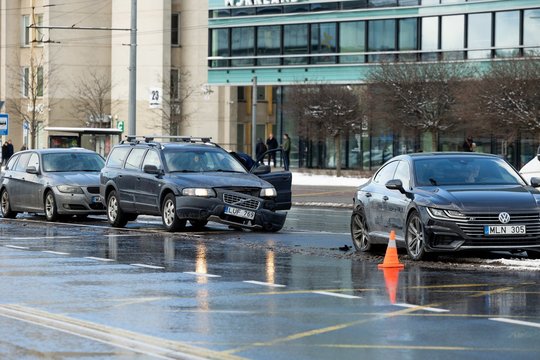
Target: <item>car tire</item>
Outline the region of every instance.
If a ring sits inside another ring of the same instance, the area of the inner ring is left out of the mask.
[[[424,226],[418,213],[419,212],[413,211],[410,215],[407,221],[405,237],[405,241],[407,253],[412,260],[417,261],[421,260],[426,258],[426,240],[427,240],[425,231]]]
[[[6,189],[4,189],[0,195],[0,210],[2,214],[3,218],[14,218],[17,216],[17,212],[11,210],[10,198],[8,193]]]
[[[168,231],[172,232],[180,230],[184,228],[186,224],[186,220],[179,219],[176,213],[176,199],[174,194],[170,193],[166,195],[162,204],[162,220],[165,227]]]
[[[350,227],[352,239],[353,244],[356,250],[362,252],[368,252],[372,249],[372,245],[369,238],[368,231],[365,214],[364,214],[363,210],[359,210],[352,213]]]
[[[207,225],[208,221],[209,220],[189,220],[190,223],[192,228],[197,229],[197,230],[200,229],[204,228]]]
[[[51,190],[50,190],[46,192],[44,200],[44,210],[46,218],[46,220],[50,222],[54,222],[58,220],[59,218],[58,210],[57,205],[54,194]]]
[[[109,222],[111,226],[116,227],[123,227],[127,224],[128,220],[122,209],[121,209],[119,200],[116,191],[112,190],[109,194],[107,198],[107,217]]]

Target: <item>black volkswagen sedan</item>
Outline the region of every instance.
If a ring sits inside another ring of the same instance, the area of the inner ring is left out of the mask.
[[[532,178],[530,187],[510,164],[496,155],[472,153],[446,153],[442,152],[402,155],[392,158],[381,167],[368,182],[360,186],[356,193],[351,221],[351,233],[354,246],[359,251],[369,251],[374,244],[387,244],[390,230],[395,230],[397,246],[405,247],[409,256],[414,260],[422,260],[429,252],[445,252],[476,249],[519,251],[525,250],[530,257],[537,258],[540,247],[540,191],[536,189],[540,184],[540,178]]]

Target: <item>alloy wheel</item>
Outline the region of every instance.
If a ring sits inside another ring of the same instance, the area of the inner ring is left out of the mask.
[[[424,232],[423,225],[420,218],[417,214],[413,214],[409,220],[407,228],[407,236],[406,241],[408,254],[410,255],[413,260],[420,260],[423,256],[425,252],[425,236]]]
[[[356,213],[352,215],[351,224],[351,232],[353,243],[356,249],[360,251],[365,252],[370,250],[371,246],[367,232],[367,227],[365,217],[362,213]]]

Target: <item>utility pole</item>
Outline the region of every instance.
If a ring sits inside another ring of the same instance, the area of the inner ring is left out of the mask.
[[[129,88],[128,111],[128,119],[129,135],[136,135],[136,82],[137,60],[137,0],[131,0],[131,18],[130,41],[130,54],[129,77]]]
[[[257,78],[258,77],[254,76],[252,82],[253,82],[252,95],[252,129],[251,133],[252,153],[252,158],[256,160],[256,140],[257,106]]]

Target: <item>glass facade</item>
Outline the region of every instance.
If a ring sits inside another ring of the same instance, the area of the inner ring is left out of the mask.
[[[219,73],[241,71],[245,74],[259,73],[257,66],[270,68],[260,72],[262,77],[271,71],[275,71],[274,85],[289,73],[297,74],[296,81],[309,81],[307,77],[321,69],[320,74],[339,74],[342,69],[356,68],[367,73],[371,63],[386,61],[434,61],[475,60],[474,64],[484,64],[483,60],[492,58],[540,54],[540,2],[529,2],[512,8],[510,1],[482,0],[356,0],[352,1],[325,1],[250,7],[250,9],[219,9],[210,11],[210,19],[221,18],[210,26],[209,67]],[[344,169],[373,170],[394,155],[419,151],[460,151],[466,133],[463,129],[438,134],[418,133],[404,129],[393,130],[394,124],[379,124],[377,128],[366,126],[344,135],[340,151]],[[257,133],[261,138],[270,131],[290,133],[293,144],[290,161],[293,167],[329,168],[337,166],[334,139],[330,137],[321,140],[312,135],[297,135],[293,118],[280,112],[274,95],[274,109],[268,110],[265,125],[258,124]],[[533,155],[537,140],[523,136],[512,143],[479,134],[475,139],[478,151],[501,154],[518,167]],[[287,106],[287,86],[273,86],[273,91],[280,89],[281,106]],[[246,116],[242,134],[249,130],[249,122]],[[238,102],[249,101],[249,97],[239,97]],[[490,8],[486,3],[498,3]],[[238,17],[238,23],[234,24],[233,17]]]

